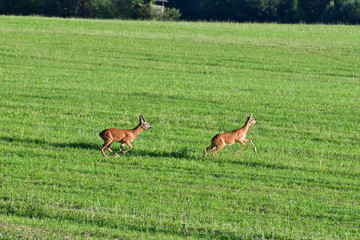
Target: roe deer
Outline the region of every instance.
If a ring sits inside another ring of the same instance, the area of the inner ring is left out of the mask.
[[[131,143],[139,133],[143,130],[150,130],[151,126],[147,123],[143,115],[139,115],[139,124],[133,129],[106,129],[100,133],[99,134],[100,137],[104,140],[104,144],[100,147],[100,149],[104,157],[107,158],[104,152],[105,147],[108,151],[109,151],[115,155],[115,158],[120,157],[120,155],[114,152],[110,149],[110,145],[111,145],[113,141],[121,143],[119,151],[119,153],[125,153],[129,151],[132,147]],[[126,144],[130,147],[125,151],[122,151],[125,144]]]
[[[245,113],[246,117],[247,115],[247,120],[244,126],[231,132],[222,133],[218,134],[212,138],[211,143],[212,144],[208,147],[204,148],[203,152],[203,156],[208,150],[213,150],[211,153],[215,159],[214,154],[220,150],[225,146],[227,145],[231,145],[237,142],[241,143],[244,146],[240,148],[240,149],[235,152],[237,152],[241,150],[246,146],[244,142],[250,142],[254,148],[254,152],[256,152],[256,148],[252,141],[250,139],[246,139],[246,134],[251,124],[256,124],[257,122],[253,117],[252,119],[253,114],[250,115],[250,116]]]

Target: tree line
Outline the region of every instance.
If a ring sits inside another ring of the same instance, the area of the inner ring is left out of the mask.
[[[360,24],[360,0],[170,0],[166,3],[164,11],[154,11],[155,0],[1,0],[0,5],[0,14],[11,15],[38,15],[64,17],[99,18],[134,19],[144,19],[185,20],[196,21],[200,20],[209,21],[257,22],[298,23],[333,23]]]
[[[178,8],[182,14],[182,18],[188,20],[207,20],[224,21],[247,22],[266,22],[289,23],[335,23],[360,24],[360,0],[173,0],[168,4],[172,7]]]
[[[0,0],[0,14],[11,15],[40,15],[45,16],[89,18],[112,19],[146,19],[157,18],[159,14],[150,7],[156,2],[153,0]],[[180,14],[178,9],[165,8],[165,10],[160,16],[165,18],[167,15],[170,20],[174,20],[179,19]]]

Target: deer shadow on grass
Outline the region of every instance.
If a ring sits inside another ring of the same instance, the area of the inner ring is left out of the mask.
[[[160,158],[175,158],[180,159],[187,158],[191,158],[191,154],[188,148],[183,148],[177,151],[169,151],[157,150],[153,151],[143,150],[136,150],[136,149],[125,154],[128,154],[134,156],[144,156]]]
[[[101,143],[97,144],[82,142],[59,143],[53,142],[49,142],[43,139],[20,138],[12,137],[7,137],[1,136],[0,141],[11,142],[16,142],[26,144],[32,144],[37,145],[40,147],[44,147],[67,148],[79,149],[92,150],[99,150],[99,157],[101,156],[103,158],[101,154],[100,149]],[[186,158],[190,158],[191,156],[189,148],[183,148],[177,151],[167,151],[157,150],[153,151],[145,150],[140,150],[135,148],[125,154],[121,154],[120,157],[131,156],[136,156],[161,157],[169,157],[181,159]],[[115,156],[107,151],[108,157]],[[114,150],[118,151],[118,147],[112,147],[113,151]]]
[[[41,147],[47,147],[45,146],[60,148],[65,148],[84,149],[99,149],[100,145],[101,144],[97,145],[89,143],[80,142],[64,143],[59,143],[49,142],[45,140],[41,139],[20,138],[11,137],[0,137],[1,142],[2,141],[9,142],[17,142],[27,144],[33,144],[38,145]]]

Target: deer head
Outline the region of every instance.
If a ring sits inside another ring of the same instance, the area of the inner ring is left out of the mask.
[[[139,116],[139,121],[142,128],[142,129],[146,130],[150,130],[151,128],[151,127],[146,121],[142,114]]]
[[[251,124],[257,124],[257,121],[251,116],[253,116],[253,112],[250,116],[246,113],[245,114],[248,119],[247,122],[249,122]]]

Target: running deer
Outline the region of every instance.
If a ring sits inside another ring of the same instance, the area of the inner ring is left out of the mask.
[[[252,141],[250,139],[246,139],[246,134],[251,124],[257,124],[257,121],[253,118],[253,114],[250,115],[250,116],[245,113],[246,117],[247,115],[247,120],[244,126],[231,132],[222,133],[218,134],[212,138],[211,143],[212,144],[208,147],[204,148],[203,152],[203,156],[208,150],[213,150],[211,153],[215,159],[214,154],[220,150],[225,146],[227,145],[231,145],[237,142],[241,143],[243,146],[235,152],[237,152],[241,150],[246,146],[244,142],[250,142],[254,148],[254,152],[256,152],[256,148]]]
[[[107,150],[115,155],[115,159],[116,158],[121,156],[117,153],[116,153],[110,149],[112,142],[119,142],[121,143],[119,151],[119,153],[125,153],[132,149],[132,147],[131,143],[139,133],[143,130],[150,130],[151,126],[147,123],[143,115],[139,115],[139,124],[133,129],[106,129],[100,133],[99,134],[100,137],[104,140],[104,144],[100,147],[100,149],[104,157],[107,158],[104,152],[105,147]],[[126,143],[129,147],[127,150],[123,151],[123,148]]]

